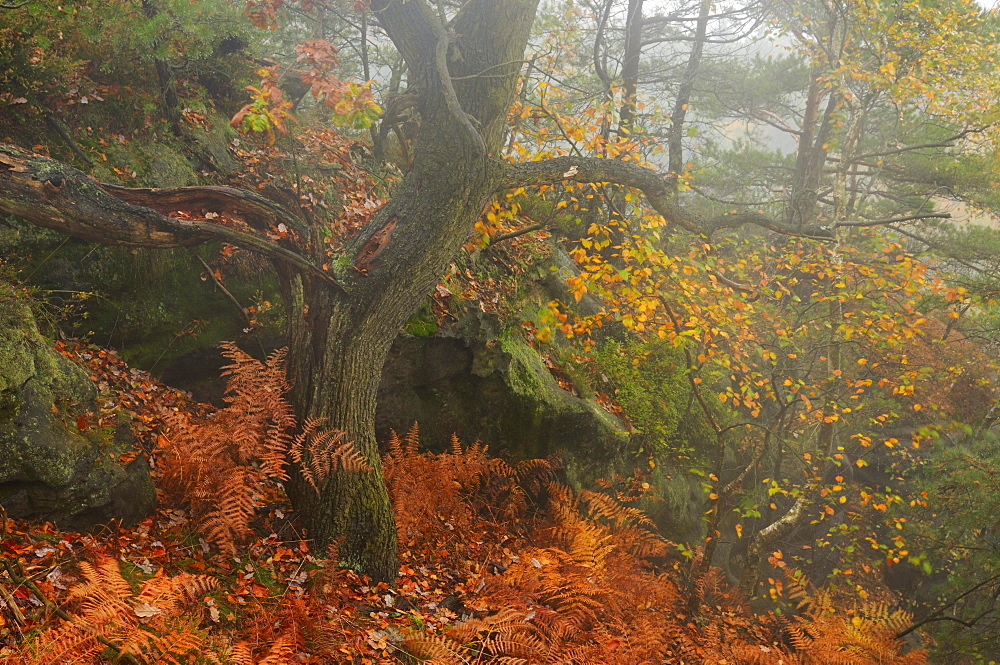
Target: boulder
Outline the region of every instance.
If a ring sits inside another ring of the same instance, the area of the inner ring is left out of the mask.
[[[56,352],[39,331],[27,299],[9,285],[0,283],[0,502],[11,517],[49,520],[66,529],[85,529],[117,519],[131,524],[153,512],[155,495],[147,463],[141,456],[123,466],[118,457],[129,448],[131,436],[127,422],[116,428],[78,427],[78,418],[96,409],[96,389],[84,370]]]
[[[534,349],[514,330],[502,330],[499,321],[487,314],[463,317],[454,330],[433,336],[401,335],[393,344],[383,374],[379,392],[376,425],[378,440],[385,441],[393,429],[402,436],[416,420],[419,424],[421,444],[431,449],[444,449],[454,432],[466,445],[478,440],[496,452],[515,459],[537,458],[561,451],[566,465],[566,481],[575,486],[626,468],[623,458],[630,438],[623,424],[594,401],[582,398],[562,388]]]

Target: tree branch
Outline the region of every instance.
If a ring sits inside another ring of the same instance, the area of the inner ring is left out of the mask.
[[[434,11],[421,0],[418,0],[417,4],[436,37],[435,56],[435,65],[442,88],[443,95],[447,108],[456,121],[464,128],[469,135],[479,155],[486,155],[486,150],[484,140],[461,105],[454,87],[447,62],[450,41],[445,23],[446,18],[443,14],[435,16]]]
[[[862,160],[877,157],[884,157],[918,150],[936,148],[945,148],[952,147],[958,141],[968,136],[980,133],[988,129],[990,125],[968,128],[940,141],[928,143],[905,146],[890,150],[866,153],[856,156],[854,160]]]
[[[197,256],[198,261],[202,264],[207,272],[207,275],[218,289],[235,305],[239,312],[242,319],[249,325],[251,321],[247,313],[247,311],[231,292],[225,286],[216,275],[212,268],[201,256]]]
[[[64,124],[50,113],[46,113],[45,118],[46,123],[55,131],[66,144],[88,167],[93,168],[94,164],[84,152],[76,141],[72,137]],[[13,7],[1,5],[0,7],[9,9]]]
[[[756,534],[746,554],[747,565],[739,586],[741,592],[745,598],[751,598],[759,580],[759,569],[761,562],[767,551],[793,530],[807,517],[813,503],[811,488],[803,488],[793,505],[783,516],[760,531]]]
[[[670,176],[665,177],[653,170],[626,161],[579,157],[557,157],[538,161],[518,163],[510,166],[498,189],[503,189],[552,184],[565,181],[584,183],[613,183],[641,190],[652,208],[666,220],[687,230],[707,237],[720,230],[750,224],[786,235],[829,239],[825,236],[814,236],[780,224],[764,214],[753,211],[741,211],[710,218],[698,216],[676,204],[671,194]]]
[[[239,216],[256,229],[261,230],[284,223],[307,239],[311,236],[310,228],[300,219],[273,201],[251,191],[221,186],[192,186],[173,188],[130,188],[108,183],[101,183],[101,188],[113,194],[118,198],[132,204],[154,209],[166,215],[181,209],[200,209],[206,212],[228,212]]]
[[[613,2],[610,0],[605,0],[603,8],[599,15],[596,32],[594,39],[592,57],[594,70],[605,89],[610,89],[612,82],[611,77],[606,68],[602,55],[606,53],[605,31]]]
[[[151,248],[167,248],[192,246],[211,240],[221,240],[254,251],[316,278],[342,291],[343,287],[330,275],[299,254],[256,236],[205,221],[177,219],[168,216],[149,206],[154,205],[166,210],[196,209],[209,195],[215,211],[251,215],[258,213],[257,222],[268,213],[291,222],[292,216],[273,203],[263,204],[261,197],[240,190],[202,187],[161,190],[145,189],[132,190],[112,185],[101,185],[75,168],[13,146],[0,144],[0,212],[16,215],[36,225],[62,232],[74,237],[102,244]],[[150,205],[137,205],[132,201],[142,201]]]
[[[372,0],[369,10],[396,47],[400,56],[411,71],[417,71],[425,60],[427,43],[433,39],[433,32],[426,23],[417,2],[400,2],[396,0]]]
[[[546,223],[535,223],[526,227],[513,231],[496,235],[491,237],[487,247],[492,247],[501,242],[512,239],[531,232],[543,229],[546,227]]]
[[[896,217],[871,220],[849,221],[842,221],[836,222],[835,226],[840,227],[866,227],[881,226],[910,221],[914,221],[926,219],[949,219],[953,216],[949,213],[920,213],[916,214]]]
[[[901,639],[922,626],[935,621],[942,620],[952,620],[970,626],[957,618],[944,616],[944,612],[964,598],[981,588],[1000,580],[1000,575],[994,575],[980,582],[941,606],[924,618],[912,624],[906,628],[896,633],[895,638]],[[994,594],[994,601],[996,598],[996,594]],[[976,620],[983,617],[979,616]]]

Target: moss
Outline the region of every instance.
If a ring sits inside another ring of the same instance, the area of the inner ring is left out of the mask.
[[[141,137],[134,138],[125,145],[115,141],[99,148],[108,161],[98,160],[90,171],[91,175],[99,181],[112,182],[133,186],[169,187],[199,184],[200,176],[195,166],[197,159],[192,153],[192,146],[195,151],[207,148],[194,141],[190,146],[181,138],[168,134],[149,133]],[[213,139],[212,153],[216,152]],[[196,140],[209,137],[198,136]]]
[[[30,404],[25,404],[19,414],[17,426],[0,438],[0,449],[3,453],[0,460],[0,480],[18,480],[29,479],[52,486],[65,486],[72,481],[81,450],[86,446],[86,441],[63,432],[42,410],[31,408]],[[42,394],[33,391],[28,394],[34,398],[44,398]]]
[[[646,345],[638,343],[625,344],[611,340],[602,344],[593,354],[598,371],[607,384],[603,388],[612,394],[629,416],[640,439],[648,452],[664,457],[690,454],[694,445],[682,435],[681,424],[686,416],[689,394],[685,362],[679,351],[668,345]]]
[[[500,348],[507,356],[507,376],[508,382],[517,394],[537,397],[540,401],[550,403],[559,403],[558,393],[561,389],[538,355],[536,351],[522,340],[517,338],[514,333],[508,332],[501,336],[499,343]]]
[[[36,372],[31,351],[32,343],[37,343],[38,332],[29,324],[33,319],[30,307],[12,286],[0,282],[0,333],[0,371],[0,391],[17,390]]]
[[[228,119],[218,114],[208,114],[209,124],[207,132],[196,135],[198,150],[211,167],[224,173],[236,172],[240,165],[233,159],[229,151],[229,147],[233,139],[238,137],[238,133],[231,127]]]
[[[435,334],[438,330],[437,318],[429,302],[425,302],[412,316],[404,327],[404,333],[420,337],[426,337]]]
[[[16,414],[21,407],[21,403],[14,391],[8,390],[0,391],[0,425],[11,420]]]
[[[46,280],[43,285],[50,290],[49,304],[61,314],[60,328],[78,336],[90,336],[97,344],[116,348],[129,363],[141,368],[162,367],[186,353],[216,346],[222,339],[240,339],[245,324],[233,304],[210,281],[201,279],[204,269],[197,257],[212,261],[218,246],[159,251],[97,246],[80,243],[68,243],[60,247],[60,240],[24,235],[14,252],[45,256],[52,254],[41,271],[35,266],[27,268]],[[227,287],[244,306],[265,300],[273,303],[280,302],[275,277],[265,275],[247,280],[229,279]],[[268,335],[282,330],[283,309],[273,305],[267,312]],[[89,295],[85,298],[65,297],[66,292]]]
[[[0,318],[0,376],[6,388],[0,392],[0,488],[11,515],[59,520],[65,524],[84,527],[116,517],[132,520],[141,517],[153,504],[154,494],[147,469],[136,467],[129,471],[117,465],[118,456],[128,444],[109,429],[90,429],[81,433],[76,427],[76,415],[95,409],[96,388],[82,369],[54,351],[39,332],[27,301],[10,287],[0,287],[5,297]]]
[[[204,269],[195,257],[196,253],[209,262],[219,253],[217,243],[192,250],[149,251],[96,246],[15,221],[13,229],[0,235],[0,251],[23,276],[31,276],[34,286],[47,291],[47,305],[55,327],[72,335],[92,338],[96,343],[117,348],[127,361],[141,368],[163,367],[190,352],[216,346],[222,339],[241,339],[245,324],[235,306],[210,282],[199,278]],[[110,133],[108,127],[123,119],[116,110],[108,117],[96,117],[112,111],[110,103],[75,109],[74,138],[95,160],[91,175],[98,180],[133,186],[165,187],[200,183],[204,170],[226,173],[238,167],[228,150],[236,133],[229,127],[227,114],[205,111],[208,127],[181,123],[181,137],[156,122],[142,131]],[[265,269],[245,279],[230,277],[226,286],[245,307],[263,300],[277,303],[280,299],[274,274]],[[276,308],[269,319],[269,330],[254,333],[275,341],[281,322]],[[80,182],[81,187],[98,187],[88,180]],[[57,140],[52,142],[59,153],[61,143]],[[58,168],[51,161],[43,169]]]
[[[629,465],[630,438],[621,423],[594,401],[575,396],[561,387],[534,348],[525,342],[516,330],[508,330],[501,334],[496,344],[500,353],[494,355],[493,362],[498,370],[502,370],[506,383],[526,407],[519,415],[507,414],[499,417],[514,417],[517,421],[509,424],[511,432],[526,429],[542,433],[543,438],[534,449],[524,448],[516,452],[523,457],[537,457],[561,450],[566,465],[565,472],[567,482],[576,487],[590,484],[594,479],[613,473],[627,472]]]

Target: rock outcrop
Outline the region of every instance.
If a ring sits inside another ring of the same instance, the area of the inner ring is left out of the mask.
[[[422,444],[435,450],[446,446],[453,432],[467,445],[477,440],[515,459],[542,457],[557,451],[563,452],[568,482],[577,484],[618,471],[630,438],[621,422],[592,400],[582,398],[562,388],[537,353],[514,331],[502,329],[496,318],[486,314],[463,317],[451,335],[419,336],[400,335],[391,349],[380,386],[376,428],[379,441],[386,441],[392,428],[401,435],[418,420]]]
[[[0,502],[11,517],[51,520],[63,528],[85,529],[117,519],[130,524],[151,513],[156,499],[147,464],[141,456],[125,466],[119,462],[119,455],[127,449],[131,436],[127,422],[116,428],[79,427],[78,419],[96,409],[96,389],[84,370],[54,351],[39,331],[27,299],[14,288],[0,282]]]

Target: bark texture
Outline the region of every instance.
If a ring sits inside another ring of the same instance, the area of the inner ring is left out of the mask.
[[[413,166],[384,207],[346,250],[354,265],[364,260],[364,274],[353,270],[346,278],[351,298],[332,298],[298,275],[286,274],[286,299],[292,303],[289,339],[294,402],[304,417],[323,417],[329,426],[343,429],[377,470],[379,462],[374,430],[376,395],[382,367],[393,339],[460,249],[485,205],[501,186],[507,166],[497,158],[536,7],[536,0],[471,0],[448,28],[438,14],[425,2],[373,2],[372,13],[392,37],[408,66],[421,120],[413,151]],[[396,534],[381,473],[370,474],[333,476],[317,492],[300,481],[290,485],[293,503],[304,518],[311,536],[324,543],[344,536],[341,552],[346,561],[383,580],[396,576]],[[363,255],[380,231],[384,242],[370,263]]]

